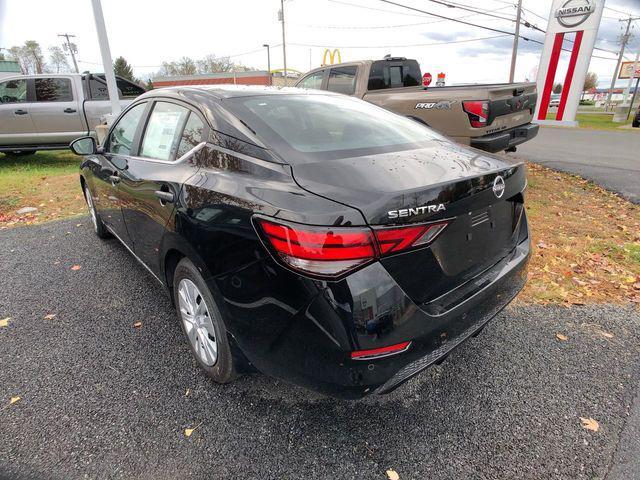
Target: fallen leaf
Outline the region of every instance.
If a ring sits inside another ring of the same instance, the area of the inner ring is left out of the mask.
[[[566,341],[568,340],[568,336],[565,335],[560,333],[557,333],[556,336],[559,339],[557,340]]]
[[[547,244],[545,242],[541,241],[539,243],[538,241],[538,245],[537,243],[538,248],[542,249],[547,248]]]
[[[193,433],[202,423],[201,421],[201,423],[192,428],[187,428],[184,430],[184,434],[186,437],[190,437]]]
[[[386,471],[387,476],[389,480],[399,480],[399,474],[394,470],[390,469]]]
[[[19,396],[12,396],[10,400],[10,404],[13,404],[21,400],[21,397]]]
[[[8,318],[1,319],[0,322],[0,327],[8,327],[9,323],[9,319],[10,321],[11,317],[6,317]]]
[[[133,325],[134,328],[141,328],[142,326],[142,322],[138,321],[139,322],[135,322]]]
[[[76,224],[76,227],[80,227],[84,224],[78,223],[80,224]]]
[[[46,320],[50,320],[56,317],[56,314],[48,314],[44,316],[45,321]]]
[[[596,432],[599,430],[599,423],[595,420],[592,418],[588,418],[580,417],[580,419],[582,423],[583,428]]]
[[[613,338],[614,336],[614,335],[608,332],[604,331],[600,331],[600,334],[606,338]]]
[[[191,391],[190,390],[188,387],[185,392],[185,397],[189,396]]]
[[[73,265],[71,268],[72,271],[76,271],[81,269],[81,266],[79,265]]]

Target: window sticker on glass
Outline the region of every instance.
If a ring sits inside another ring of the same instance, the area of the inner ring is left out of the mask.
[[[158,103],[155,107],[151,115],[145,132],[141,156],[163,160],[168,160],[172,158],[173,151],[177,149],[176,138],[178,131],[181,131],[183,123],[189,111],[179,106],[166,103]]]

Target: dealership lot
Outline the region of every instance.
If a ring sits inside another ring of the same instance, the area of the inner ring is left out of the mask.
[[[384,478],[386,469],[395,469],[402,478],[542,478],[602,478],[625,459],[625,450],[634,439],[625,431],[640,377],[640,315],[637,309],[617,306],[551,307],[514,305],[496,318],[481,335],[464,345],[448,359],[390,395],[351,402],[332,400],[257,374],[223,387],[206,380],[193,362],[169,303],[157,285],[115,240],[100,242],[93,236],[87,216],[82,218],[2,231],[0,259],[6,273],[0,280],[1,317],[11,317],[8,327],[0,329],[2,356],[0,376],[4,397],[0,433],[1,478],[152,478],[238,476],[253,478]],[[583,428],[579,417],[595,419],[600,425],[597,433]],[[19,396],[21,400],[9,405],[10,396]],[[183,429],[197,427],[188,438]]]
[[[558,128],[541,128],[537,140],[519,146],[517,155],[525,159],[559,170],[577,174],[627,198],[636,204],[640,203],[640,163],[637,158],[640,147],[640,130],[616,131]]]

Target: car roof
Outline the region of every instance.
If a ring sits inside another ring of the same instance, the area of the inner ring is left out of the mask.
[[[159,96],[172,97],[182,97],[188,100],[202,102],[204,97],[209,97],[213,100],[240,97],[272,95],[339,95],[332,92],[313,90],[291,87],[277,87],[271,86],[218,84],[219,85],[190,85],[167,87],[152,90],[144,94],[138,98]]]

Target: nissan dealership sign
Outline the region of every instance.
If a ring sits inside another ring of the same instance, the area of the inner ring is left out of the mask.
[[[593,1],[585,0],[569,0],[564,3],[562,7],[556,10],[555,17],[562,26],[569,28],[577,27],[588,19],[590,15],[594,13],[595,9],[595,5]]]
[[[537,77],[538,97],[535,118],[537,123],[570,126],[577,126],[575,117],[602,16],[604,0],[553,0]],[[551,107],[550,102],[553,86],[557,80],[564,85],[558,106]],[[564,41],[571,44],[565,47]],[[563,54],[566,48],[568,54]]]

